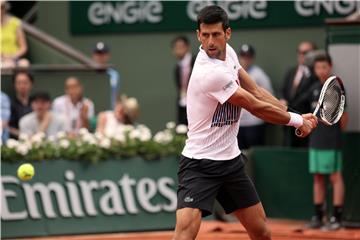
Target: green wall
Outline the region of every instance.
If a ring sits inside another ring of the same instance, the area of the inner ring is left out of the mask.
[[[40,29],[69,44],[86,54],[91,54],[92,47],[96,41],[102,40],[110,44],[112,51],[112,62],[121,73],[122,85],[122,92],[139,99],[141,106],[141,116],[139,121],[148,125],[154,130],[161,129],[167,121],[175,120],[175,89],[173,77],[173,67],[176,62],[171,54],[170,47],[171,40],[179,34],[186,34],[191,40],[193,52],[197,53],[198,43],[194,32],[178,32],[123,34],[106,34],[75,36],[70,35],[69,6],[69,2],[39,2],[38,18],[36,24]],[[250,43],[255,46],[258,54],[258,64],[264,68],[271,78],[274,88],[278,91],[281,85],[284,72],[288,67],[296,63],[296,46],[301,40],[308,39],[313,41],[320,47],[325,47],[325,28],[292,28],[259,29],[234,31],[230,43],[235,49],[242,43]],[[86,86],[88,96],[96,100],[96,111],[103,110],[105,103],[97,104],[97,98],[101,102],[108,98],[108,92],[104,86],[104,82],[99,80],[99,84],[92,82]],[[52,53],[51,62],[56,60],[63,61],[60,57],[56,56],[47,49],[42,49],[31,42],[31,47],[35,46],[37,51],[31,51],[31,55],[35,62],[46,62]]]

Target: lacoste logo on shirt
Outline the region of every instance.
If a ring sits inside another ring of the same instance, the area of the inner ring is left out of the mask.
[[[184,199],[184,202],[193,202],[194,200],[194,199],[188,196]]]

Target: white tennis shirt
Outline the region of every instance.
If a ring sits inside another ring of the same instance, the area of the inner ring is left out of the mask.
[[[185,157],[199,159],[224,160],[231,160],[240,154],[237,141],[237,136],[239,128],[239,120],[241,108],[226,102],[235,92],[239,88],[238,72],[241,68],[236,53],[228,43],[226,46],[226,56],[225,61],[209,57],[201,47],[196,59],[190,79],[187,92],[187,98],[188,138],[182,153]]]

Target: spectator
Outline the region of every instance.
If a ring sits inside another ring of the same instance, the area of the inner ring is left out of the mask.
[[[10,102],[9,98],[5,93],[1,91],[1,142],[4,143],[6,142],[9,137],[9,128],[8,124],[10,119],[11,110],[10,112]]]
[[[19,132],[19,120],[25,115],[31,112],[32,110],[29,99],[31,90],[32,90],[34,82],[33,76],[29,73],[24,71],[20,71],[15,73],[13,77],[13,82],[15,90],[15,97],[11,99],[11,115],[9,125],[10,137],[14,138],[18,138]]]
[[[89,120],[94,117],[94,105],[92,101],[87,98],[83,97],[83,86],[77,78],[73,77],[69,77],[65,83],[65,89],[66,95],[61,96],[56,98],[53,103],[53,111],[58,114],[63,116],[71,134],[77,134],[78,130],[82,128],[86,128],[89,129]]]
[[[193,66],[195,61],[195,57],[191,54],[190,49],[190,44],[188,39],[184,36],[178,36],[171,43],[173,55],[175,56],[178,61],[175,67],[175,72],[174,70],[175,77],[175,81],[178,93],[177,98],[177,124],[183,124],[187,125],[186,102],[187,89]]]
[[[305,65],[305,56],[310,52],[316,49],[315,44],[309,41],[304,41],[299,44],[297,51],[297,66],[292,67],[287,71],[285,75],[284,80],[282,91],[282,97],[281,101],[288,106],[293,109],[299,112],[309,112],[309,107],[305,98],[300,97],[306,93],[308,89],[315,80],[311,77],[311,69]],[[308,138],[300,138],[296,137],[292,129],[288,127],[285,127],[285,144],[289,146],[296,147],[308,147]],[[304,99],[304,101],[298,101],[299,98]]]
[[[238,138],[239,149],[247,149],[253,146],[257,146],[264,145],[265,141],[265,134],[266,126],[264,121],[254,116],[246,110],[242,108],[240,119],[241,124],[239,129]],[[257,84],[265,89],[271,93],[273,93],[271,83],[269,78],[263,70],[258,66],[254,64],[255,56],[255,50],[252,46],[247,44],[243,44],[240,48],[239,54],[239,58],[240,64]]]
[[[117,98],[115,107],[113,111],[107,111],[99,113],[97,127],[96,132],[102,133],[107,136],[112,136],[120,126],[121,127],[126,124],[134,125],[139,115],[139,106],[137,100],[134,98],[127,98],[126,96],[122,96]]]
[[[110,57],[111,57],[110,53],[110,49],[106,43],[102,42],[97,42],[93,50],[93,54],[92,57],[95,62],[101,65],[105,65],[109,64]],[[110,97],[110,105],[112,109],[114,109],[116,104],[116,97],[118,93],[120,86],[120,77],[119,72],[114,69],[109,67],[107,70],[107,73],[109,77],[111,90]]]
[[[2,67],[7,68],[13,68],[18,65],[19,66],[26,67],[29,65],[29,61],[23,58],[27,51],[27,45],[25,35],[22,28],[21,24],[21,20],[15,17],[8,14],[9,5],[6,1],[2,0],[1,3],[1,51],[1,57]]]
[[[342,171],[341,135],[341,131],[345,129],[347,123],[348,117],[347,113],[345,111],[340,120],[337,124],[330,126],[325,125],[320,122],[317,127],[310,136],[310,140],[309,144],[310,148],[309,155],[309,170],[314,176],[314,201],[315,215],[313,216],[309,225],[310,228],[319,228],[323,226],[323,218],[325,214],[325,202],[326,196],[325,176],[329,174],[330,182],[333,188],[333,214],[328,224],[323,227],[328,230],[335,230],[341,228],[341,221],[344,199],[344,184],[341,171]],[[313,84],[314,85],[310,88],[311,94],[309,99],[313,111],[316,106],[322,86],[328,77],[332,76],[332,62],[329,54],[319,55],[314,59],[314,70],[319,81]]]
[[[68,131],[65,124],[64,120],[60,115],[54,114],[50,111],[51,105],[50,95],[45,92],[38,92],[31,96],[30,100],[33,111],[21,118],[20,123],[20,132],[31,136],[37,133],[42,132],[47,136],[55,135],[58,131]]]

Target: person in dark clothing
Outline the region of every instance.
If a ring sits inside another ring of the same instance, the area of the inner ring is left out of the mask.
[[[183,124],[187,125],[186,102],[187,89],[190,77],[195,60],[195,57],[191,54],[190,49],[190,44],[188,39],[184,36],[178,36],[173,40],[171,45],[173,54],[178,61],[175,67],[174,73],[175,75],[175,83],[178,91],[177,98],[177,124]]]
[[[24,71],[19,71],[14,74],[13,78],[13,82],[15,90],[16,96],[11,99],[11,115],[9,123],[10,138],[18,138],[19,134],[19,120],[25,115],[33,111],[32,110],[29,99],[31,91],[33,87],[34,80],[33,76],[29,73]]]
[[[294,109],[299,112],[309,112],[309,106],[306,98],[302,97],[307,92],[309,87],[316,81],[312,73],[312,69],[305,64],[306,56],[310,52],[315,50],[316,48],[315,44],[309,41],[304,41],[299,44],[297,51],[297,66],[292,67],[285,73],[284,81],[281,93],[282,97],[281,101],[292,109]],[[284,127],[285,141],[285,145],[293,147],[308,147],[308,138],[299,138],[294,135],[293,130],[288,127]]]

